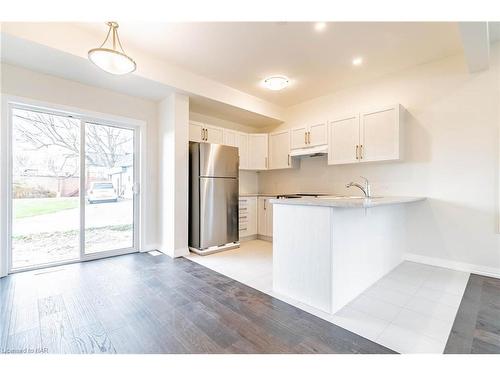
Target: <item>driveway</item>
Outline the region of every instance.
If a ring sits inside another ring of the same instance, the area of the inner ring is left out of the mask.
[[[80,217],[79,208],[74,208],[60,211],[55,213],[41,215],[13,220],[13,235],[15,236],[48,232],[62,232],[79,229]],[[124,200],[124,201],[100,203],[90,205],[86,203],[86,228],[94,228],[129,224],[133,224],[133,200]]]

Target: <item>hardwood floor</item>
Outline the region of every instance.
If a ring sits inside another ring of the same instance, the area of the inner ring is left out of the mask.
[[[445,349],[445,353],[489,353],[500,354],[500,279],[487,277],[471,274],[459,310],[455,319],[453,327]]]
[[[184,258],[173,260],[166,256],[154,257],[148,254],[132,254],[118,257],[13,275],[0,280],[0,352],[15,351],[27,351],[57,353],[394,353],[386,348],[188,260]]]

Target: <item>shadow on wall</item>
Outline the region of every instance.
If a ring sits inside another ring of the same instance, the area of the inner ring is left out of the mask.
[[[404,146],[402,158],[402,163],[407,162],[415,162],[420,163],[432,161],[432,148],[431,137],[426,127],[422,125],[421,121],[411,113],[410,109],[406,108],[404,128],[403,144]]]
[[[500,274],[500,237],[497,233],[495,216],[495,211],[490,209],[479,210],[473,206],[460,205],[438,199],[428,198],[424,201],[408,205],[406,212],[408,247],[407,251],[412,254],[458,262],[462,262],[497,269]]]

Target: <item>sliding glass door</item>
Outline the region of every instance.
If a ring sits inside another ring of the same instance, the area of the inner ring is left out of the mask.
[[[11,148],[10,247],[11,271],[94,258],[135,251],[137,247],[137,224],[138,212],[137,189],[138,175],[136,166],[137,152],[137,130],[132,127],[111,125],[48,112],[30,108],[14,107],[11,111]]]
[[[92,123],[85,123],[85,213],[84,217],[85,227],[85,237],[84,250],[85,254],[99,253],[119,249],[134,248],[134,180],[135,161],[134,148],[134,130]]]
[[[11,264],[13,269],[23,268],[78,259],[80,255],[80,198],[80,121],[66,117],[20,109],[12,109],[12,135],[11,238]]]

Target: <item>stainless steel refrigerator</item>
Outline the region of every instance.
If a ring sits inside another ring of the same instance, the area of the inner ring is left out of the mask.
[[[190,250],[203,255],[232,248],[239,247],[239,216],[238,212],[239,194],[239,163],[238,148],[215,144],[190,142],[189,148],[190,164],[190,188],[189,195],[190,199],[189,232],[189,244]]]

